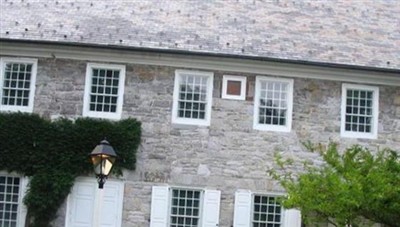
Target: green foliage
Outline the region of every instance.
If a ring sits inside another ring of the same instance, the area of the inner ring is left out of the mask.
[[[354,146],[345,150],[342,154],[337,150],[337,145],[332,143],[327,146],[319,145],[315,146],[309,143],[305,146],[312,152],[318,152],[324,161],[323,166],[314,166],[307,162],[304,163],[304,172],[296,174],[290,170],[293,161],[287,161],[277,154],[276,159],[279,169],[270,169],[269,174],[278,180],[287,191],[288,195],[283,202],[284,207],[295,207],[300,209],[304,218],[307,223],[328,222],[336,226],[366,226],[372,222],[381,223],[391,227],[399,227],[400,213],[400,161],[399,154],[392,150],[385,149],[373,154],[367,149],[360,146]]]
[[[16,172],[31,177],[27,194],[24,199],[31,221],[31,227],[46,227],[55,218],[56,212],[69,193],[77,176],[92,173],[92,167],[88,155],[101,140],[106,138],[114,148],[118,156],[113,173],[120,176],[123,168],[135,170],[136,152],[140,143],[141,127],[139,122],[134,119],[127,119],[119,121],[113,121],[83,118],[74,121],[63,119],[52,122],[36,115],[20,113],[0,113],[0,170],[6,170],[10,172]]]

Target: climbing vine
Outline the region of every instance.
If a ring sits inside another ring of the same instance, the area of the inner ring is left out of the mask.
[[[30,177],[29,187],[24,202],[28,210],[28,218],[29,226],[38,227],[50,226],[51,221],[56,217],[56,212],[69,194],[77,176],[88,174],[93,172],[88,155],[99,142],[106,137],[116,151],[118,158],[112,173],[120,176],[123,168],[134,170],[136,161],[136,152],[140,143],[141,129],[140,122],[131,118],[118,121],[113,121],[85,118],[81,118],[74,121],[66,119],[51,121],[34,114],[18,113],[0,113],[0,169],[21,174]]]

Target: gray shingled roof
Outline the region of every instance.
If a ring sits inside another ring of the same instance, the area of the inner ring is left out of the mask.
[[[400,69],[400,0],[336,0],[323,1],[241,0],[123,0],[1,0],[0,38],[5,39],[47,41],[87,44],[111,45],[148,48],[263,57],[364,66]]]

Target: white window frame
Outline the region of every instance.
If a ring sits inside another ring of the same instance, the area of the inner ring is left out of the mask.
[[[25,112],[32,113],[33,111],[34,100],[36,84],[37,66],[38,59],[24,58],[1,58],[0,61],[0,111]],[[24,106],[4,105],[2,104],[3,86],[4,81],[5,65],[8,63],[25,63],[32,64],[32,68],[30,84],[29,91],[30,89],[28,104],[28,106]]]
[[[211,72],[198,71],[186,70],[176,70],[175,72],[174,91],[173,96],[172,119],[173,124],[195,125],[202,126],[209,126],[211,119],[212,98],[213,92],[213,82],[214,74]],[[183,74],[187,75],[200,76],[204,76],[208,77],[206,98],[207,104],[205,114],[205,119],[199,119],[183,118],[178,116],[178,105],[179,91],[180,83],[179,85],[180,78]]]
[[[25,221],[27,212],[27,208],[23,202],[23,200],[27,192],[27,187],[29,180],[27,177],[24,177],[18,174],[13,173],[9,173],[5,171],[0,171],[0,176],[19,178],[20,178],[20,180],[18,200],[17,226],[25,226]]]
[[[84,98],[83,105],[83,111],[82,115],[86,117],[103,118],[117,120],[121,119],[123,103],[125,82],[126,66],[124,65],[107,64],[97,63],[87,63],[86,73],[85,88]],[[119,74],[118,95],[116,111],[115,113],[108,112],[90,111],[90,97],[92,82],[92,74],[94,68],[112,70],[119,70],[120,72]]]
[[[253,129],[265,131],[290,132],[292,127],[292,121],[293,99],[293,85],[294,81],[293,79],[279,78],[261,76],[257,76],[256,79],[255,91],[254,106],[253,125]],[[286,125],[275,125],[261,124],[257,121],[259,121],[259,116],[260,94],[260,87],[262,81],[275,82],[286,83],[288,84],[287,101],[287,112]]]
[[[265,196],[269,196],[276,197],[285,196],[285,193],[275,192],[254,192],[247,190],[240,189],[235,192],[234,213],[234,218],[233,227],[249,227],[253,226],[253,218],[254,200],[254,196],[258,195]],[[295,209],[285,209],[282,205],[281,210],[281,227],[301,227],[301,214],[299,210]]]
[[[251,226],[253,226],[254,222],[254,210],[255,196],[262,196],[273,197],[276,199],[279,197],[281,197],[285,195],[282,193],[269,193],[261,192],[263,193],[252,192],[251,195],[251,211],[250,218]],[[281,205],[280,204],[281,208],[280,214],[281,218],[280,223],[277,224],[281,224],[279,225],[284,226],[284,222],[285,222],[284,218],[286,209]]]
[[[376,139],[378,134],[378,130],[379,108],[379,87],[355,84],[351,84],[343,83],[342,85],[342,89],[341,112],[341,137],[353,138]],[[345,127],[346,119],[346,108],[347,90],[350,89],[356,89],[366,91],[373,91],[372,106],[372,117],[371,132],[360,132],[346,131]]]
[[[169,191],[169,195],[168,200],[169,204],[168,209],[168,226],[171,226],[172,207],[172,198],[173,190],[189,190],[196,191],[200,192],[199,201],[199,207],[198,222],[198,226],[201,226],[202,224],[203,210],[204,190],[205,189],[191,188],[175,187],[171,187]]]
[[[218,226],[219,224],[220,203],[221,197],[221,192],[218,190],[199,188],[192,187],[158,186],[153,186],[152,189],[151,204],[151,208],[150,227],[167,227],[171,225],[170,221],[171,217],[172,189],[175,189],[200,191],[199,217],[198,226],[201,227]]]
[[[222,94],[222,98],[225,99],[241,100],[245,100],[246,94],[246,84],[247,78],[244,76],[239,76],[223,75]],[[241,82],[241,91],[240,95],[233,95],[227,94],[228,86],[228,81],[236,81]]]

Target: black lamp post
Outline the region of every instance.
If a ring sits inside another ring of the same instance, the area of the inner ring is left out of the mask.
[[[102,189],[107,178],[112,168],[117,156],[112,146],[111,146],[107,140],[102,140],[94,149],[91,153],[90,155],[92,163],[93,163],[94,169],[99,186],[99,189]]]

